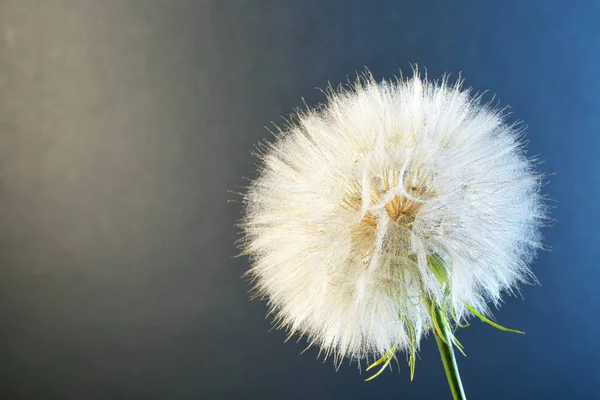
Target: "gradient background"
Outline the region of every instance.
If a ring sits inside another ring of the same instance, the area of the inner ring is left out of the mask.
[[[240,277],[248,268],[247,258],[234,258],[240,207],[232,193],[254,175],[253,144],[270,134],[263,128],[300,105],[303,96],[310,105],[325,99],[316,88],[344,81],[368,65],[377,79],[408,71],[412,62],[427,67],[430,78],[462,71],[468,86],[496,93],[501,105],[511,105],[514,118],[528,125],[529,153],[545,160],[540,169],[552,175],[545,190],[554,201],[555,227],[544,231],[550,251],[542,253],[533,268],[542,285],[523,287],[523,298],[509,298],[495,316],[502,324],[528,332],[525,336],[504,333],[478,322],[458,333],[469,357],[458,357],[466,391],[470,399],[600,399],[599,263],[600,259],[600,4],[595,1],[484,2],[410,1],[35,1],[0,1],[0,397],[8,399],[104,399],[113,398],[300,399],[361,398],[443,399],[451,398],[433,338],[424,341],[413,384],[404,365],[368,384],[353,364],[336,372],[331,362],[321,363],[314,348],[299,356],[305,342],[284,344],[285,332],[271,331],[264,303],[247,300],[248,284]]]

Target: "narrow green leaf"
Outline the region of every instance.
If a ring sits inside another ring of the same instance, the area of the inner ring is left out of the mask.
[[[437,305],[429,298],[427,302],[428,306],[428,310],[432,324],[432,329],[435,335],[437,335],[446,345],[451,346],[451,344],[447,342],[441,326],[442,321],[440,321],[435,317],[436,313]]]
[[[459,342],[451,328],[451,324],[448,316],[448,312],[447,308],[452,306],[450,306],[446,303],[441,310],[441,322],[444,326],[447,331],[447,335],[449,336],[452,343],[462,354],[466,357],[462,344]]]
[[[469,311],[479,318],[482,321],[500,330],[507,332],[511,332],[520,334],[524,334],[524,332],[507,328],[500,325],[490,320],[481,314],[477,312],[474,308],[467,303],[465,303],[465,305]]]
[[[366,381],[370,381],[374,379],[382,373],[390,363],[393,358],[394,358],[394,354],[397,346],[393,346],[389,351],[376,361],[369,366],[366,370],[367,371],[368,371],[376,366],[381,364],[383,363],[382,367],[373,375],[365,380]]]
[[[386,352],[386,354],[370,365],[369,364],[368,368],[365,370],[368,371],[381,364],[387,361],[388,357]]]
[[[410,354],[409,359],[410,375],[410,379],[412,383],[414,376],[416,361],[416,335],[413,328],[410,324],[407,324],[407,330],[409,338],[409,352]]]
[[[427,265],[439,282],[441,286],[442,285],[446,284],[446,290],[448,290],[450,282],[449,281],[448,273],[447,269],[443,260],[439,255],[435,254],[431,254],[427,256]]]
[[[455,312],[454,307],[450,306],[450,309],[451,315],[456,325],[461,328],[465,328],[469,326],[469,324],[468,323],[464,324],[461,324],[457,317]],[[450,299],[450,304],[452,304],[452,299]]]

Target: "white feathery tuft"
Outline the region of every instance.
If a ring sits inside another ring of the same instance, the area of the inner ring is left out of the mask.
[[[242,244],[244,253],[250,255],[253,265],[250,271],[258,294],[269,300],[277,325],[293,334],[305,335],[338,363],[345,357],[356,360],[380,357],[392,350],[409,350],[413,336],[416,344],[433,326],[427,304],[428,300],[451,312],[457,322],[472,316],[465,303],[481,314],[489,314],[487,303],[498,306],[503,292],[513,292],[517,284],[533,278],[528,266],[540,245],[539,227],[547,214],[540,195],[541,177],[534,169],[534,162],[525,156],[521,130],[505,123],[502,113],[462,88],[462,79],[450,86],[446,77],[440,82],[427,81],[415,71],[412,79],[376,82],[368,75],[358,79],[350,88],[328,89],[328,103],[303,112],[262,151],[260,173],[245,196],[246,214],[242,225],[245,235]],[[428,265],[428,258],[436,255],[447,267],[447,281],[440,281]]]

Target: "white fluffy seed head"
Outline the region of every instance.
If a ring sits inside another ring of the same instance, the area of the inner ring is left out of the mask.
[[[303,112],[262,151],[260,172],[245,197],[246,211],[242,247],[253,263],[250,273],[258,294],[268,300],[278,326],[308,337],[309,343],[319,345],[325,355],[334,355],[336,360],[378,357],[393,349],[403,350],[415,343],[432,327],[427,302],[452,310],[458,322],[470,316],[465,304],[486,315],[488,302],[498,305],[503,291],[512,292],[516,284],[532,276],[528,266],[539,245],[539,226],[546,213],[540,197],[540,175],[533,170],[533,162],[525,157],[520,131],[505,123],[501,112],[481,103],[479,98],[462,89],[460,80],[454,85],[422,79],[416,71],[412,79],[377,83],[369,76],[359,78],[351,88],[329,89],[327,104]],[[427,261],[434,255],[447,266],[447,280],[438,280]]]

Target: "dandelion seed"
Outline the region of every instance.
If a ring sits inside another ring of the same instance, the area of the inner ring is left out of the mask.
[[[325,357],[332,355],[338,367],[342,360],[377,360],[387,366],[397,351],[406,351],[412,374],[420,339],[431,330],[451,348],[459,345],[451,331],[471,316],[489,315],[488,304],[498,305],[502,295],[533,276],[528,266],[540,245],[539,228],[546,214],[540,195],[540,175],[535,172],[533,162],[525,156],[521,130],[504,122],[503,114],[462,88],[462,80],[451,86],[445,77],[440,83],[422,79],[416,70],[412,79],[377,82],[369,75],[359,78],[351,87],[327,90],[327,104],[298,113],[296,120],[278,134],[275,142],[262,148],[260,173],[245,196],[246,214],[242,224],[245,234],[242,244],[244,253],[252,257],[251,275],[258,295],[268,300],[278,327],[308,338],[309,344],[319,346]]]

